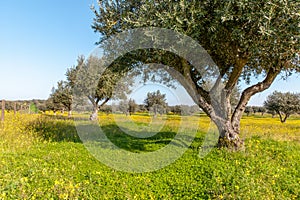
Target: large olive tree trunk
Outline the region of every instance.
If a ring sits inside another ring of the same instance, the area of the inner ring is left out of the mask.
[[[230,120],[218,120],[214,121],[218,129],[219,133],[219,137],[217,146],[220,148],[225,147],[230,149],[237,150],[242,149],[244,145],[244,141],[240,138],[240,130],[235,128],[234,128],[233,124],[240,124],[240,121],[231,122]]]
[[[270,69],[267,74],[267,75],[263,81],[249,87],[243,91],[240,98],[238,103],[233,110],[233,112],[231,111],[230,98],[231,92],[235,81],[232,82],[232,85],[228,84],[223,89],[219,94],[209,96],[200,90],[199,89],[201,95],[198,96],[198,104],[202,109],[211,119],[216,125],[218,129],[219,133],[218,147],[223,147],[232,148],[236,150],[243,148],[244,144],[243,140],[240,137],[240,123],[242,116],[249,101],[252,96],[256,94],[269,88],[272,83],[276,77],[279,73],[279,71],[274,69]]]
[[[249,101],[252,96],[269,88],[272,83],[280,71],[271,68],[268,72],[267,75],[263,81],[251,86],[244,90],[237,105],[232,114],[230,110],[231,109],[229,97],[231,93],[227,91],[225,86],[225,93],[227,93],[226,98],[221,98],[221,107],[223,103],[227,115],[221,117],[221,121],[218,117],[217,121],[213,115],[211,118],[216,124],[219,130],[219,138],[218,147],[233,147],[236,149],[242,149],[244,141],[239,137],[240,133],[240,123],[242,116]]]

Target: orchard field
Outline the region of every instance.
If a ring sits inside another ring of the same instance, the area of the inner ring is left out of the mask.
[[[76,132],[74,121],[64,116],[57,116],[41,114],[20,114],[6,113],[4,122],[0,124],[0,199],[300,199],[300,118],[295,116],[290,118],[286,123],[280,123],[279,119],[268,116],[244,116],[241,123],[242,130],[241,137],[245,139],[245,149],[237,152],[215,148],[206,156],[201,159],[198,155],[210,122],[206,116],[192,116],[186,117],[189,124],[183,124],[187,127],[199,121],[199,128],[195,139],[183,156],[170,165],[157,171],[144,173],[129,173],[117,171],[101,163],[90,154],[82,143]],[[101,126],[110,127],[106,133],[115,144],[126,150],[138,153],[157,150],[168,144],[173,137],[180,123],[180,116],[169,116],[160,133],[149,138],[139,139],[129,137],[118,128],[113,119],[126,119],[125,115],[100,114],[99,119]],[[127,116],[139,125],[149,123],[150,117],[142,114]],[[126,121],[119,120],[120,124],[126,126]]]

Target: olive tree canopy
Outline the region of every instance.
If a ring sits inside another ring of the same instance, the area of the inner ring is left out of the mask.
[[[287,76],[300,71],[299,63],[300,45],[299,41],[300,19],[300,2],[283,0],[242,0],[238,1],[184,0],[175,1],[171,0],[98,0],[98,6],[93,8],[95,16],[92,27],[94,31],[100,33],[100,43],[115,34],[125,30],[143,27],[157,27],[170,29],[176,32],[187,35],[199,43],[209,54],[218,67],[220,76],[216,82],[221,81],[224,85],[221,97],[221,105],[227,114],[221,116],[214,108],[212,100],[207,93],[211,92],[205,89],[205,81],[192,64],[179,56],[172,55],[162,50],[142,50],[142,52],[132,52],[130,56],[135,56],[139,58],[139,62],[162,63],[172,67],[191,83],[199,95],[196,102],[217,126],[220,134],[219,146],[233,146],[237,149],[242,143],[239,137],[240,129],[240,120],[248,102],[253,95],[268,89],[278,75]],[[248,87],[243,91],[236,105],[232,110],[230,100],[233,90],[239,81],[245,81],[249,83],[252,76],[263,76],[263,80]],[[131,61],[131,65],[136,64]]]

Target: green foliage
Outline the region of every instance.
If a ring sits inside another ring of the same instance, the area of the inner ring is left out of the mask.
[[[30,113],[37,113],[38,111],[38,110],[37,106],[33,103],[31,103],[30,106]]]
[[[295,1],[274,0],[270,1],[249,0],[237,1],[198,1],[194,0],[190,1],[185,0],[179,1],[166,0],[158,2],[154,0],[148,1],[123,1],[115,4],[112,0],[99,1],[99,10],[94,9],[95,17],[93,26],[94,30],[100,33],[104,39],[118,32],[131,28],[153,26],[157,27],[168,28],[187,35],[198,41],[207,50],[214,60],[224,72],[230,73],[231,69],[239,58],[246,58],[248,66],[245,66],[245,78],[252,73],[259,73],[270,68],[270,66],[278,67],[286,71],[290,67],[299,70],[291,61],[295,58],[295,54],[299,53],[299,2]],[[279,67],[277,61],[282,61]]]
[[[49,110],[57,111],[60,110],[65,110],[69,112],[69,116],[71,114],[73,101],[73,92],[69,83],[65,81],[59,81],[57,84],[57,88],[52,88],[52,92],[49,98],[47,99],[46,104],[46,108]]]
[[[129,99],[128,104],[129,107],[128,110],[130,114],[130,115],[135,113],[137,109],[138,105],[136,103],[134,99]]]
[[[123,75],[124,76],[123,72],[113,72],[110,68],[105,68],[105,64],[103,60],[95,56],[90,56],[87,60],[82,56],[78,58],[76,66],[72,68],[68,69],[66,74],[69,86],[70,86],[74,96],[74,103],[77,107],[80,106],[85,106],[89,104],[85,101],[86,97],[93,107],[93,112],[94,112],[91,116],[91,120],[96,120],[96,116],[99,109],[106,104],[109,100],[113,99],[124,98],[129,91],[129,87],[133,81],[122,79]]]
[[[37,119],[31,122],[27,125],[27,129],[28,129],[36,133],[36,136],[40,138],[44,141],[53,142],[81,142],[77,134],[74,122],[66,120],[63,116],[61,119],[60,119],[56,117],[52,118],[51,116],[42,116]]]
[[[289,92],[285,93],[284,93],[276,91],[270,95],[268,96],[266,101],[264,103],[264,107],[265,105],[266,109],[272,112],[273,111],[279,115],[281,122],[283,122],[284,123],[288,117],[292,114],[297,113],[300,111],[300,94],[294,94]]]
[[[300,59],[299,24],[300,18],[299,11],[300,1],[272,0],[265,1],[259,0],[223,1],[219,0],[215,1],[207,0],[202,1],[194,0],[182,0],[178,1],[168,0],[156,1],[158,0],[140,1],[133,0],[125,1],[104,0],[98,2],[98,7],[93,9],[95,16],[92,28],[101,35],[100,43],[117,33],[130,29],[145,27],[153,27],[166,28],[190,37],[200,44],[208,53],[216,64],[220,72],[219,80],[223,80],[224,88],[221,89],[217,104],[211,97],[205,85],[209,80],[197,71],[196,67],[180,56],[160,49],[144,49],[135,51],[125,55],[114,63],[122,68],[131,68],[141,63],[157,63],[169,66],[185,78],[194,90],[190,94],[197,105],[218,125],[220,132],[220,137],[226,137],[230,140],[238,137],[240,122],[246,106],[252,96],[267,89],[281,72],[284,77],[300,71]],[[250,85],[250,77],[264,75],[264,80],[248,87],[237,96],[233,94],[234,89],[239,81],[244,81]],[[122,50],[123,44],[135,38],[127,38],[119,42]],[[154,37],[153,43],[160,43],[164,42]],[[183,41],[174,39],[174,43]],[[107,52],[113,52],[110,47]],[[184,88],[190,92],[189,87]],[[229,138],[230,134],[234,138]]]
[[[174,114],[185,116],[190,115],[197,113],[201,112],[200,111],[199,107],[196,105],[188,106],[190,105],[177,105],[173,106],[168,106],[168,111],[173,113]]]
[[[164,113],[167,106],[166,99],[166,95],[160,93],[160,90],[155,91],[157,92],[148,92],[147,95],[146,100],[145,98],[144,102],[148,111],[154,112],[154,116],[158,115],[157,114],[157,113],[162,114]]]

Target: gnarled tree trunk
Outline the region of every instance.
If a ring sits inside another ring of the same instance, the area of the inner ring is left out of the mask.
[[[219,133],[218,145],[216,145],[220,148],[225,147],[234,150],[238,150],[243,149],[244,145],[244,141],[240,138],[240,132],[239,128],[234,127],[234,125],[232,124],[236,123],[238,124],[241,122],[237,121],[233,123],[230,120],[216,120],[215,123],[218,129]]]
[[[95,106],[93,112],[90,116],[90,120],[93,121],[97,121],[98,119],[98,113],[99,109],[97,105],[96,108]]]
[[[91,115],[90,116],[90,120],[93,121],[97,121],[98,119],[98,113],[99,109],[107,103],[110,99],[111,98],[107,98],[100,104],[102,105],[98,105],[98,104],[100,100],[101,99],[96,99],[95,101],[92,97],[88,97],[92,103],[93,105],[93,111]]]

